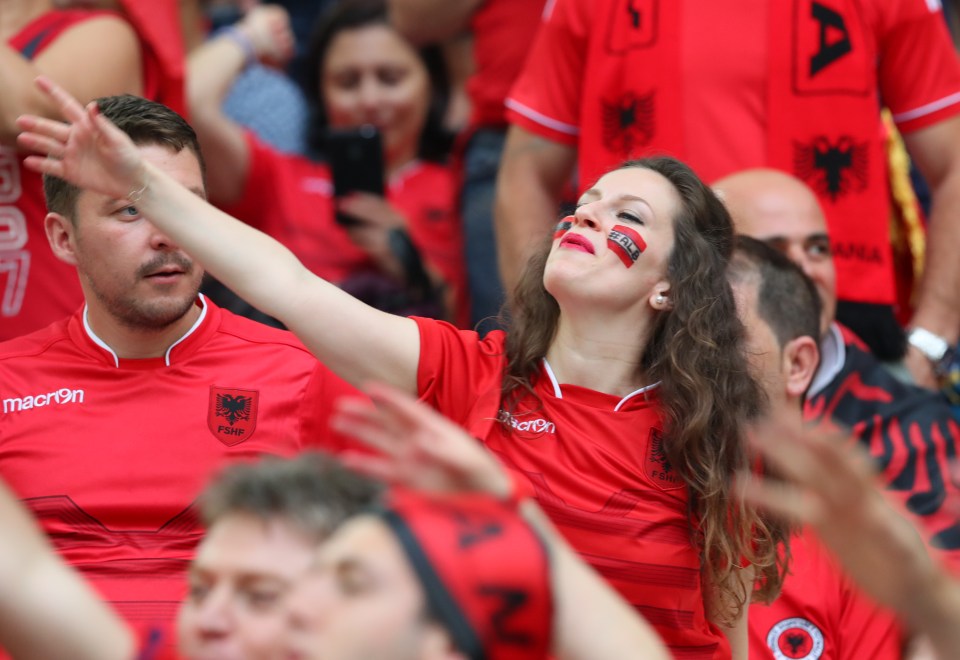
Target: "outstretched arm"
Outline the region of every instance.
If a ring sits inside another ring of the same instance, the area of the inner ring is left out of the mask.
[[[127,660],[133,656],[134,641],[130,632],[82,579],[57,556],[34,522],[9,490],[0,482],[0,528],[3,541],[0,545],[0,646],[15,657],[48,660],[70,657],[82,660]]]
[[[223,103],[232,85],[248,63],[247,58],[251,55],[266,63],[280,65],[284,63],[293,55],[294,40],[286,10],[278,5],[263,5],[254,8],[228,32],[222,33],[195,49],[188,57],[187,93],[191,122],[199,138],[207,166],[206,179],[208,197],[220,205],[232,204],[240,199],[250,166],[250,156],[243,128],[223,113]]]
[[[771,422],[755,433],[754,445],[785,479],[786,483],[745,477],[744,493],[747,500],[774,513],[813,527],[827,547],[837,556],[848,575],[879,603],[893,609],[910,628],[926,634],[943,658],[960,656],[960,587],[929,555],[917,531],[887,503],[876,486],[866,457],[849,451],[847,437],[824,437],[816,428],[798,429],[790,424]]]
[[[420,344],[418,328],[413,320],[387,314],[368,306],[312,274],[281,243],[219,211],[143,159],[135,145],[92,106],[85,109],[63,89],[42,77],[37,83],[56,102],[69,125],[29,115],[20,119],[20,145],[47,156],[28,156],[26,166],[119,199],[131,199],[146,217],[220,280],[247,301],[286,324],[320,360],[349,382],[359,384],[371,379],[381,379],[411,393],[416,392],[416,375]]]
[[[482,491],[504,499],[512,495],[512,482],[495,458],[464,430],[427,406],[398,391],[382,385],[371,385],[368,390],[372,402],[362,399],[340,399],[333,424],[341,431],[378,450],[380,455],[348,455],[343,457],[348,465],[388,481],[419,489],[445,491]],[[609,660],[624,658],[626,648],[630,657],[664,660],[670,656],[657,634],[608,584],[573,551],[533,500],[528,498],[520,503],[520,513],[541,536],[550,550],[551,580],[555,605],[553,651],[562,660]]]

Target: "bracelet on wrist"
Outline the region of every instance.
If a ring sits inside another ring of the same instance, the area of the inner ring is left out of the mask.
[[[242,69],[245,70],[258,60],[256,48],[251,38],[235,25],[223,29],[217,33],[217,37],[223,37],[235,43],[240,48],[243,53],[244,57]]]

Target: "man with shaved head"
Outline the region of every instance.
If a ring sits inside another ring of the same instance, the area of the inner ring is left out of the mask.
[[[822,301],[820,354],[822,359],[807,394],[805,417],[831,428],[837,426],[850,427],[876,460],[886,487],[917,518],[929,545],[944,551],[945,558],[955,569],[960,567],[960,524],[941,507],[948,492],[957,490],[949,479],[948,460],[956,454],[960,432],[947,403],[939,394],[898,381],[866,348],[855,335],[834,320],[836,306],[835,275],[825,219],[814,194],[803,182],[777,170],[758,169],[739,172],[714,183],[729,209],[738,232],[762,240],[786,254],[813,280]]]

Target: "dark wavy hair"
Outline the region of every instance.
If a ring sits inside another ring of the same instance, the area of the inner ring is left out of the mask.
[[[709,600],[724,622],[732,622],[753,596],[769,602],[779,593],[786,567],[778,546],[787,542],[787,528],[746,507],[733,493],[733,475],[751,468],[744,437],[745,425],[760,414],[766,402],[761,387],[750,374],[743,349],[744,332],[725,273],[733,248],[732,220],[722,203],[688,166],[673,158],[658,157],[626,162],[616,169],[643,168],[659,173],[675,187],[682,204],[673,221],[675,241],[667,266],[672,308],[655,314],[638,369],[648,382],[660,381],[659,398],[664,418],[664,448],[668,459],[686,483],[689,492],[688,511],[692,540],[701,552],[702,568]],[[502,390],[504,410],[512,411],[521,398],[529,394],[557,328],[560,312],[557,302],[545,289],[542,278],[551,243],[546,242],[529,263],[511,298],[506,346],[507,365]],[[755,569],[757,581],[754,595],[733,576],[745,558]]]
[[[316,158],[322,158],[324,150],[324,132],[329,124],[319,79],[319,75],[334,37],[342,31],[361,28],[372,25],[390,25],[385,0],[337,0],[320,18],[315,27],[304,58],[303,73],[299,81],[310,107],[311,117],[307,133],[307,142],[310,155]],[[418,151],[418,157],[425,160],[439,162],[447,159],[454,137],[443,127],[443,118],[447,108],[450,91],[448,71],[440,48],[436,44],[415,49],[428,72],[431,96],[426,119],[421,135]]]

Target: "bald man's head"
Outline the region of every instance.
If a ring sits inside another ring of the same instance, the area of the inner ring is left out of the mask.
[[[783,172],[769,169],[754,169],[742,171],[719,180],[713,186],[723,200],[731,214],[738,233],[764,241],[782,252],[798,265],[815,284],[822,301],[821,329],[824,333],[834,317],[836,309],[836,279],[825,218],[814,193],[801,181]]]

